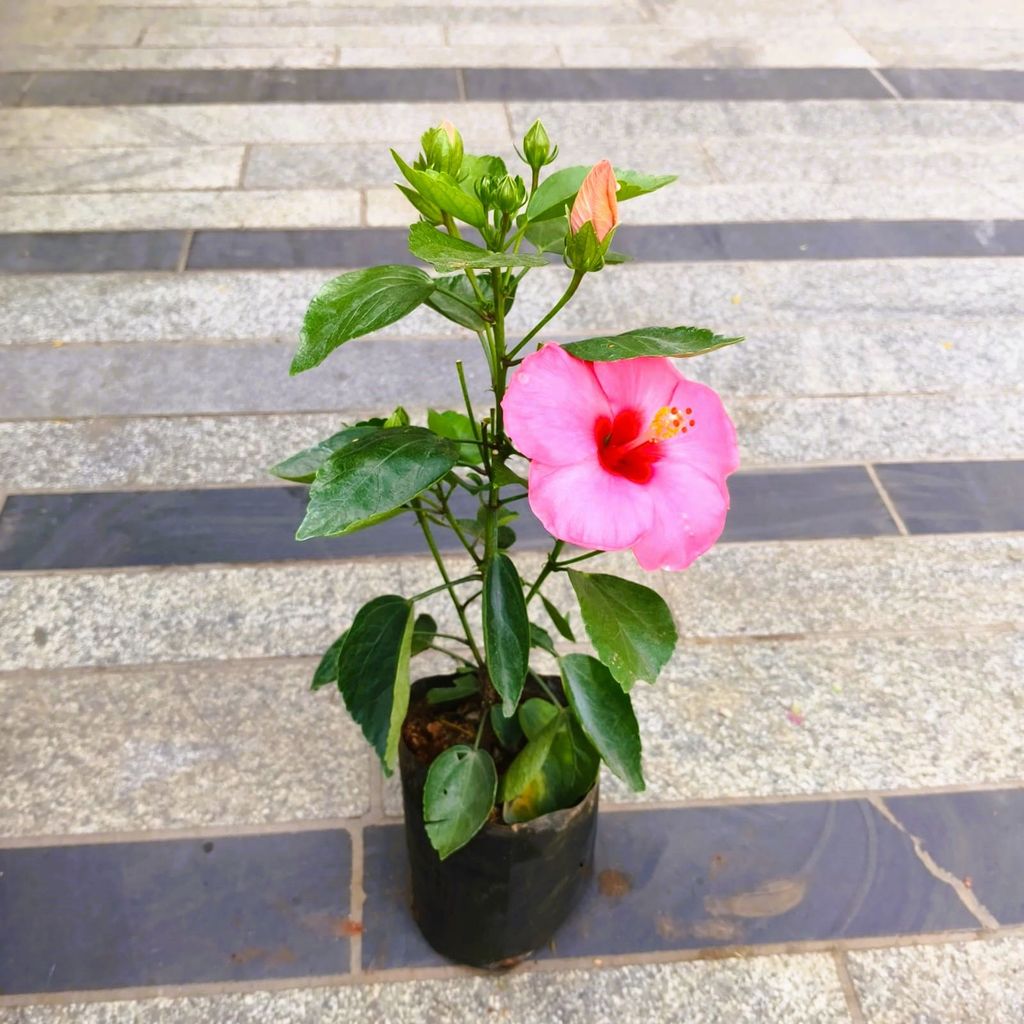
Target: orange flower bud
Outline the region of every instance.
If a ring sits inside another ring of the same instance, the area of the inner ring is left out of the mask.
[[[588,221],[592,223],[597,240],[602,243],[607,236],[619,223],[616,195],[617,184],[611,163],[607,160],[602,160],[593,167],[584,179],[571,210],[570,217],[570,229],[574,234]]]

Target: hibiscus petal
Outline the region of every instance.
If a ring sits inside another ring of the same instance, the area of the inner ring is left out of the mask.
[[[633,409],[641,414],[645,430],[659,409],[672,404],[672,396],[685,379],[668,358],[652,357],[641,357],[632,359],[592,364],[598,380],[614,411]]]
[[[654,509],[651,489],[606,471],[594,455],[570,466],[553,466],[534,461],[529,465],[529,506],[550,534],[557,538],[581,547],[605,550],[617,550],[632,546],[652,525]]]
[[[681,463],[663,461],[656,464],[654,475],[647,488],[654,497],[652,526],[631,546],[639,564],[646,570],[682,570],[713,546],[721,534],[724,527],[729,506],[728,490],[724,482],[718,483],[699,470]]]
[[[739,465],[739,453],[735,428],[717,393],[707,386],[691,380],[683,379],[674,392],[669,403],[682,411],[687,431],[663,443],[664,452],[662,462],[684,463],[702,470],[713,479],[720,479],[735,471]]]

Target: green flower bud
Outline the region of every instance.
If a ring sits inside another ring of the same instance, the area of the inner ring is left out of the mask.
[[[494,197],[494,206],[505,214],[513,215],[525,204],[527,191],[525,183],[521,176],[512,177],[508,175],[504,175],[495,182]]]
[[[541,121],[537,119],[530,127],[524,137],[522,156],[524,160],[535,172],[556,159],[558,151],[557,145],[552,149],[549,137]]]
[[[586,272],[596,272],[604,268],[606,256],[614,234],[614,229],[602,240],[598,240],[593,224],[588,220],[575,233],[571,231],[566,235],[563,261],[570,269]]]
[[[421,143],[424,167],[446,173],[456,178],[461,168],[464,153],[461,135],[450,122],[444,121],[439,126],[428,129],[421,138]]]

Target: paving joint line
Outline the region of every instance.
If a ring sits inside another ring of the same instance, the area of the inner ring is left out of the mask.
[[[874,67],[870,67],[866,70],[891,94],[892,98],[898,101],[902,101],[906,99],[886,76],[882,70]]]
[[[845,951],[840,949],[833,949],[832,954],[834,964],[844,996],[848,1012],[851,1019],[851,1024],[866,1024],[866,1022],[857,992],[851,976]]]
[[[467,93],[464,70],[461,66],[454,69],[457,91],[457,99],[461,102],[467,102]]]
[[[178,258],[175,269],[175,273],[182,273],[186,268],[195,234],[195,229],[187,229],[184,233]]]
[[[878,495],[901,535],[905,537],[910,536],[910,532],[894,501],[884,487],[875,467],[871,462],[864,462],[864,468]]]
[[[881,796],[874,795],[868,798],[868,802],[891,824],[910,840],[916,856],[928,872],[936,879],[950,886],[961,902],[971,915],[975,917],[986,931],[995,932],[1001,928],[1000,923],[981,901],[973,890],[960,878],[940,865],[926,849],[922,840],[902,823]]]

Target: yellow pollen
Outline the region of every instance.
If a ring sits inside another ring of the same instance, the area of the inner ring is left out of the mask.
[[[647,433],[648,438],[653,441],[666,441],[678,435],[683,429],[685,425],[684,417],[677,407],[661,407],[652,421]]]

